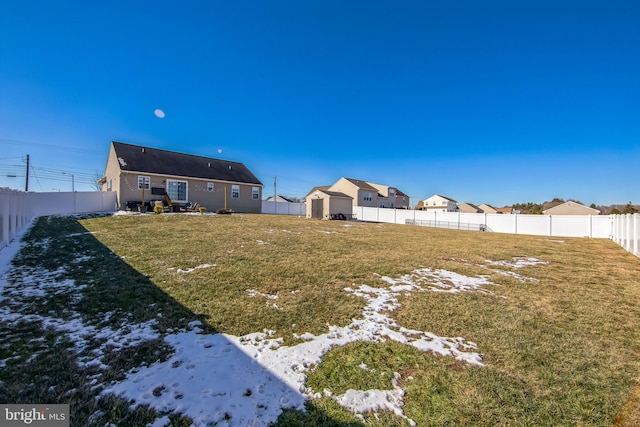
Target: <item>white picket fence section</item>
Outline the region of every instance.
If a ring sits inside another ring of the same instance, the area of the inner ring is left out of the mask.
[[[277,202],[273,201],[266,201],[262,200],[262,213],[269,214],[293,215],[304,216],[306,215],[306,203]]]
[[[79,213],[112,212],[116,210],[116,192],[54,192],[42,193],[26,192],[4,188],[0,188],[0,250],[6,246],[36,217],[46,215],[66,215]]]

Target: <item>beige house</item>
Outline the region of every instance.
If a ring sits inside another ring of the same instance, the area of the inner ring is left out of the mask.
[[[196,203],[210,211],[225,208],[238,212],[261,213],[263,185],[243,163],[174,152],[118,142],[112,142],[109,152],[104,176],[100,181],[103,191],[116,191],[119,210],[136,209],[144,199],[144,204],[152,208],[157,200],[175,210]]]
[[[369,182],[368,184],[372,186],[378,190],[378,199],[379,207],[388,208],[392,208],[409,209],[409,197],[404,193],[397,188],[379,184]]]
[[[473,204],[466,202],[464,202],[458,205],[458,211],[459,211],[463,213],[483,213],[482,209],[479,207]]]
[[[596,209],[588,207],[580,203],[573,201],[568,201],[557,205],[543,211],[543,214],[548,215],[600,215],[600,211]]]
[[[422,201],[422,204],[419,204],[421,209],[423,210],[441,212],[457,212],[457,201],[447,197],[435,194],[426,199]]]
[[[507,206],[506,207],[496,208],[498,214],[512,214],[514,213],[514,209],[511,207]]]
[[[479,207],[482,211],[483,213],[492,214],[497,214],[498,212],[498,210],[494,207],[488,204],[480,204]]]
[[[341,214],[347,217],[351,217],[353,211],[352,207],[356,206],[407,209],[409,204],[409,197],[397,188],[356,179],[343,177],[331,186],[314,187],[305,197],[308,218],[330,218],[337,217]],[[348,199],[350,205],[347,209],[346,203]]]
[[[482,204],[478,206],[482,211],[483,213],[492,214],[512,214],[517,213],[513,208],[508,206],[497,208],[491,205],[487,204]]]

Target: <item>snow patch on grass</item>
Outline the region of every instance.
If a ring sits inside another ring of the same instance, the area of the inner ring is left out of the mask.
[[[518,269],[529,266],[542,265],[548,264],[548,262],[540,260],[536,258],[532,257],[524,257],[515,257],[510,260],[496,261],[489,260],[485,260],[486,263],[490,265]]]
[[[446,270],[441,269],[421,268],[412,271],[411,273],[396,278],[392,278],[378,275],[382,280],[392,285],[392,289],[398,291],[415,289],[436,292],[457,293],[471,291],[475,291],[488,294],[494,293],[482,287],[488,285],[499,286],[483,276],[477,277],[470,277]]]
[[[191,273],[197,270],[216,267],[216,264],[202,264],[191,268],[187,268],[181,269],[183,268],[177,268],[177,269],[173,267],[168,268],[168,270],[172,271],[174,270],[178,273],[182,274],[187,273]]]

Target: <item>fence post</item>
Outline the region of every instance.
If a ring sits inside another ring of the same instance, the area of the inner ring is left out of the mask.
[[[633,253],[638,256],[640,256],[640,214],[636,213],[637,214],[633,214],[633,226],[634,230],[633,239]]]
[[[9,202],[10,204],[9,195],[9,188],[0,188],[0,220],[2,227],[0,234],[1,238],[0,243],[0,248],[7,246],[9,243]]]
[[[17,206],[18,198],[18,192],[15,190],[10,190],[10,197],[11,198],[10,205],[10,214],[11,222],[9,235],[9,239],[12,240],[14,239],[18,232],[17,228],[18,226],[18,210]]]
[[[626,247],[629,252],[633,251],[632,250],[633,235],[633,231],[632,214],[628,214],[626,215],[627,229],[627,242]]]

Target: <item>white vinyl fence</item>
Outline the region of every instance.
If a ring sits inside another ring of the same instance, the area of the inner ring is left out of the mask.
[[[117,209],[115,192],[44,192],[40,193],[32,193],[34,198],[34,212],[36,217],[46,215],[63,215],[81,213],[106,212],[113,212]]]
[[[612,239],[627,250],[637,256],[640,256],[640,214],[636,213],[637,214],[613,215],[613,228]]]
[[[262,200],[262,213],[267,214],[274,214],[291,215],[306,216],[306,204],[304,203],[277,202],[273,201],[266,201]]]
[[[503,233],[536,235],[562,237],[576,237],[607,238],[611,239],[636,256],[640,256],[640,214],[612,215],[534,215],[518,214],[514,215],[496,214],[481,214],[454,212],[435,212],[378,208],[354,207],[354,214],[358,220],[404,224],[419,225],[462,230],[490,231]]]
[[[514,215],[496,214],[484,214],[453,212],[441,212],[379,208],[354,207],[354,213],[358,220],[432,226],[451,229],[478,230],[514,234],[522,234],[565,237],[612,238],[613,221],[612,216],[572,215],[530,215],[518,214]]]
[[[610,238],[631,253],[640,256],[640,214],[590,216],[592,215],[531,215],[477,214],[454,212],[434,212],[381,208],[353,207],[353,214],[358,220],[404,224],[409,224],[442,227],[453,229],[490,231],[502,233],[566,237]],[[0,249],[8,245],[35,217],[46,215],[59,215],[100,212],[112,212],[117,209],[115,192],[67,192],[37,193],[0,188]],[[262,201],[262,213],[306,216],[305,203],[293,203]]]
[[[5,247],[28,225],[29,225],[34,217],[34,201],[32,196],[36,193],[27,193],[7,188],[0,188],[0,249]]]
[[[46,215],[64,215],[80,213],[107,212],[112,212],[116,210],[116,192],[54,192],[44,193],[26,192],[4,188],[0,188],[0,249],[6,246],[36,217]]]

